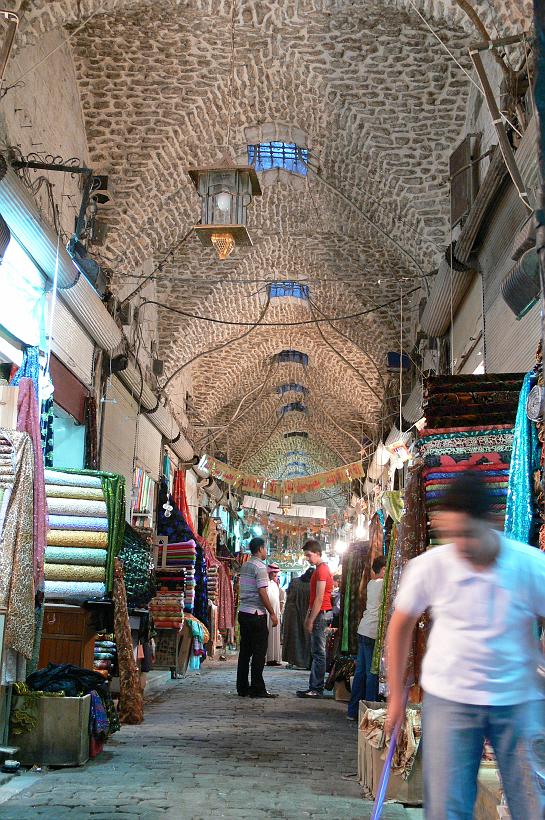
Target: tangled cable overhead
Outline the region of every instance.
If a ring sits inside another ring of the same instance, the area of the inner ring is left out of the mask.
[[[234,321],[204,316],[180,309],[159,301],[146,299],[141,303],[141,307],[150,304],[185,317],[215,324],[232,326],[249,327],[253,328],[258,324],[262,327],[297,327],[301,326],[352,320],[372,313],[395,304],[401,300],[399,296],[388,301],[364,310],[343,316],[329,317],[319,309],[320,314],[324,318],[319,318],[289,322],[263,322],[259,320],[255,321]],[[421,287],[415,287],[404,293],[405,297],[419,290]]]

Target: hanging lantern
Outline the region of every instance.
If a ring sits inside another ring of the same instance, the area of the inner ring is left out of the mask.
[[[236,246],[251,246],[252,242],[246,227],[246,213],[253,196],[261,196],[261,190],[255,169],[248,166],[235,167],[196,169],[189,169],[188,172],[202,201],[201,223],[195,226],[195,231],[201,242],[205,245],[214,247],[220,260],[226,259],[232,252]]]

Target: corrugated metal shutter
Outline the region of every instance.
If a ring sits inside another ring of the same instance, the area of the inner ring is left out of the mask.
[[[146,417],[141,413],[138,418],[137,441],[136,454],[138,465],[146,471],[154,481],[159,481],[161,470],[162,442],[162,435]]]
[[[510,185],[508,189],[499,200],[497,205],[489,218],[487,230],[483,237],[479,254],[479,262],[483,275],[485,312],[495,302],[500,293],[501,282],[513,266],[512,252],[513,240],[527,219],[528,210],[517,194],[514,186]]]
[[[527,372],[534,366],[536,351],[540,338],[540,305],[536,304],[521,320],[517,320],[500,295],[486,312],[485,334],[486,338],[486,371],[490,373],[513,372]]]
[[[482,290],[481,277],[477,274],[465,297],[454,319],[452,335],[452,349],[454,368],[454,373],[468,374],[473,373],[477,365],[481,363],[482,357],[477,354],[483,350],[482,330],[483,326],[482,313]]]
[[[135,451],[137,423],[137,405],[115,376],[108,386],[106,397],[107,401],[103,405],[104,413],[102,447],[101,458],[101,469],[123,475],[126,480],[127,519],[129,519],[131,498],[133,483],[133,463]]]
[[[64,304],[57,299],[53,324],[52,350],[66,367],[84,384],[88,387],[92,387],[93,377],[94,342]]]

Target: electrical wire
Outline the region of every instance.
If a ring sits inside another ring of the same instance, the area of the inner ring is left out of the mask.
[[[250,326],[248,330],[238,336],[228,340],[221,344],[208,350],[202,351],[197,354],[175,370],[168,378],[165,383],[161,386],[161,390],[164,391],[170,382],[184,369],[202,357],[221,350],[224,349],[235,342],[239,341],[246,337],[261,324],[261,320],[265,315],[270,304],[270,299],[268,298],[258,320]]]
[[[332,322],[328,321],[329,326],[339,335],[346,340],[358,348],[358,349],[372,364],[376,370],[383,387],[385,386],[383,375],[372,356],[361,348],[360,345],[349,336],[334,326]],[[309,303],[323,318],[327,319],[322,312],[313,301],[309,298]]]
[[[477,83],[470,74],[459,61],[443,40],[439,36],[430,24],[426,18],[425,18],[412,0],[408,0],[409,3],[419,17],[424,23],[434,37],[438,41],[454,62],[466,76],[470,82],[478,91],[483,96],[485,96],[484,91],[480,84]],[[500,111],[500,116],[521,138],[523,136],[504,113]]]
[[[397,303],[400,297],[395,297],[386,302],[367,309],[343,316],[335,317],[329,317],[323,314],[323,319],[316,319],[302,320],[291,322],[273,322],[233,321],[204,316],[186,311],[172,306],[156,300],[144,300],[141,305],[152,304],[179,315],[196,320],[209,322],[215,324],[246,327],[255,327],[258,323],[262,327],[296,327],[315,324],[352,320],[369,314]],[[420,287],[415,287],[407,292],[408,295],[420,290]]]
[[[371,392],[375,395],[379,402],[382,402],[382,397],[378,394],[376,390],[369,382],[363,374],[327,340],[320,326],[316,320],[316,326],[323,341],[344,363],[346,365],[363,381]],[[309,305],[313,317],[316,319],[312,305]]]

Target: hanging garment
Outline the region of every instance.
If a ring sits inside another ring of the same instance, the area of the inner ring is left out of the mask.
[[[117,651],[120,682],[120,722],[132,725],[142,723],[144,718],[143,705],[143,695],[140,685],[140,675],[134,655],[127,604],[126,593],[123,575],[123,565],[119,558],[114,558],[114,586],[113,590],[114,612],[114,628]]]
[[[39,589],[43,583],[43,566],[47,535],[47,512],[44,473],[44,461],[41,446],[40,419],[38,407],[38,398],[35,393],[33,381],[29,378],[20,378],[19,385],[17,427],[19,431],[28,433],[32,441],[34,458],[34,480],[33,497],[34,501],[33,516],[34,538],[34,578],[35,588]]]
[[[299,578],[294,578],[288,588],[283,620],[282,637],[282,660],[297,668],[309,670],[311,665],[310,636],[303,626],[310,603],[310,583],[304,581]]]
[[[508,538],[530,544],[536,528],[533,480],[534,472],[539,469],[540,450],[536,424],[527,417],[527,398],[537,378],[532,371],[525,376],[520,396],[515,426],[514,439],[508,487],[504,530]]]
[[[32,656],[35,627],[34,545],[33,541],[34,529],[33,499],[34,455],[31,439],[28,434],[0,428],[0,437],[12,447],[13,476],[11,486],[5,486],[2,505],[5,510],[2,535],[0,542],[0,606],[7,608],[4,640],[6,648],[11,648],[29,660]]]
[[[269,629],[266,661],[279,663],[282,657],[281,644],[281,630],[280,625],[281,613],[279,587],[276,581],[270,579],[268,589],[269,599],[274,612],[278,619],[278,626],[272,627],[270,616],[268,616],[268,627]]]

